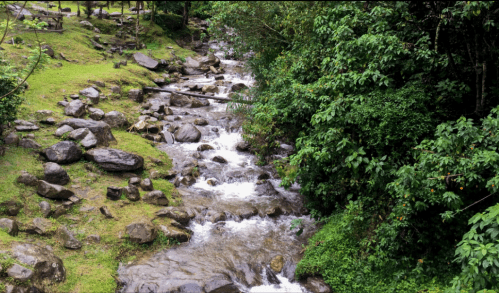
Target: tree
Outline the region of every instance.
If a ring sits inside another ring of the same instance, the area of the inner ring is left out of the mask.
[[[188,24],[188,17],[189,13],[190,1],[184,1],[183,15],[182,26],[184,29]]]
[[[77,5],[77,17],[80,17],[80,1],[76,1]]]
[[[86,9],[87,19],[90,19],[90,17],[92,13],[92,1],[85,1],[85,5]]]

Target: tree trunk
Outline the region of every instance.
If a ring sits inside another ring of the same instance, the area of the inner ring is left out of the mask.
[[[80,3],[79,2],[81,1],[76,1],[77,3],[77,17],[80,17],[81,13],[80,12]]]
[[[110,1],[106,1],[106,5],[109,12],[110,9]]]
[[[188,23],[188,15],[189,9],[188,7],[190,3],[190,1],[185,1],[184,6],[183,17],[183,21],[182,26],[184,29],[187,25]]]
[[[154,21],[156,9],[155,1],[151,1],[152,6],[151,19],[151,25],[155,24],[154,23]]]
[[[90,16],[92,12],[91,9],[91,1],[85,1],[85,3],[87,11],[87,19],[90,19]]]
[[[476,91],[476,105],[475,112],[479,117],[481,113],[481,100],[480,73],[479,59],[478,42],[478,36],[476,32],[475,33],[475,73],[476,77],[475,81]]]
[[[100,7],[99,12],[98,19],[102,19],[102,10],[103,6],[101,4]]]
[[[139,44],[140,44],[139,39],[139,18],[140,20],[139,14],[141,1],[137,1],[136,4],[136,13],[137,17],[136,22],[136,33],[135,37],[136,43],[136,50],[138,50],[140,49]]]
[[[61,1],[58,1],[58,9],[59,13],[63,12],[61,11],[62,9],[61,5]]]

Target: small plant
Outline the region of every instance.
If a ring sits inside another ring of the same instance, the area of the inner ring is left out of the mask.
[[[186,59],[183,57],[178,58],[184,63],[186,62]]]

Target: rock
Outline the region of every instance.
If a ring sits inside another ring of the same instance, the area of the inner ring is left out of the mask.
[[[0,214],[4,214],[10,216],[17,216],[22,207],[24,206],[20,203],[12,200],[8,200],[10,201],[7,201],[0,203]]]
[[[49,110],[39,110],[35,112],[36,115],[43,116],[49,116],[53,114],[53,111]]]
[[[74,192],[63,187],[64,186],[49,183],[43,180],[39,180],[38,188],[37,193],[42,196],[47,198],[54,199],[61,199],[65,200],[70,198],[70,197],[74,195]]]
[[[140,222],[136,223],[133,223],[127,226],[126,227],[126,234],[128,234],[129,240],[136,243],[140,244],[152,242],[157,236],[157,231],[153,224],[144,222]]]
[[[54,211],[51,216],[51,217],[55,219],[67,213],[67,210],[65,206],[63,205],[59,205],[58,207],[57,205]]]
[[[94,48],[98,50],[104,50],[105,48],[100,44],[91,39],[90,41]]]
[[[52,225],[51,221],[43,218],[34,218],[31,223],[27,225],[26,230],[27,233],[32,234],[44,235],[48,233],[52,226]]]
[[[155,134],[159,133],[160,130],[158,126],[153,124],[148,124],[146,127],[146,131],[151,134]]]
[[[215,80],[224,80],[224,76],[222,75],[216,75],[215,78]]]
[[[308,290],[311,292],[318,293],[328,293],[332,292],[331,288],[324,281],[324,280],[318,277],[308,277],[306,282],[303,286]]]
[[[170,103],[172,106],[183,107],[188,105],[191,104],[191,99],[185,95],[173,93],[170,99]]]
[[[101,239],[101,237],[100,236],[96,234],[91,234],[93,235],[89,235],[86,237],[86,241],[90,243],[100,243]]]
[[[107,123],[111,128],[116,128],[125,127],[129,125],[128,121],[126,117],[123,113],[116,111],[112,111],[105,114],[103,121]]]
[[[186,186],[190,186],[194,184],[196,181],[196,179],[194,177],[190,176],[185,176],[185,178],[184,176],[180,182],[182,184]]]
[[[238,287],[235,285],[233,283],[227,276],[221,275],[223,276],[218,276],[214,277],[207,281],[204,287],[204,290],[208,293],[238,293],[239,291]]]
[[[99,208],[100,212],[107,218],[114,218],[114,217],[111,213],[108,207],[107,206],[103,206]]]
[[[205,119],[201,118],[197,118],[194,120],[194,124],[200,126],[208,125],[208,121]]]
[[[128,94],[128,98],[138,103],[142,103],[143,101],[143,93],[141,89],[131,89]]]
[[[79,95],[77,94],[74,94],[70,95],[70,98],[74,100],[75,99],[79,99]]]
[[[42,146],[35,141],[31,139],[25,138],[24,138],[19,142],[19,146],[23,148],[29,148],[38,149]]]
[[[195,213],[190,213],[185,210],[185,208],[179,207],[169,207],[159,210],[154,214],[158,217],[166,217],[174,220],[180,223],[185,226],[187,226],[188,225],[190,220],[195,217]]]
[[[89,117],[94,120],[101,120],[104,116],[105,114],[103,110],[96,108],[90,108],[88,109],[89,115]]]
[[[70,104],[68,103],[70,102],[64,101],[59,101],[57,104],[57,105],[65,107]]]
[[[241,90],[245,89],[248,87],[244,84],[242,83],[239,83],[232,85],[231,90],[233,92],[237,92]]]
[[[186,124],[182,126],[175,132],[175,140],[181,142],[197,142],[199,141],[201,137],[201,133],[194,125],[190,124]]]
[[[55,135],[55,136],[60,137],[64,134],[70,132],[74,130],[73,128],[67,125],[64,125],[60,127],[56,130]]]
[[[51,213],[52,212],[50,203],[47,202],[47,201],[43,201],[39,203],[39,206],[42,213],[45,218],[49,217],[49,216]]]
[[[65,226],[61,226],[58,230],[58,234],[63,243],[63,246],[66,248],[76,250],[76,249],[80,249],[82,247],[82,243],[74,237],[73,233]]]
[[[99,34],[100,32],[101,34],[100,28],[99,30],[96,26],[93,30],[94,32]]]
[[[258,196],[277,196],[279,193],[275,190],[273,186],[269,181],[266,181],[261,184],[256,186],[255,191],[257,192]]]
[[[143,201],[147,203],[156,205],[167,206],[169,203],[168,199],[166,197],[162,191],[158,190],[153,190],[153,191],[146,193],[143,197]]]
[[[278,206],[274,207],[272,207],[267,209],[265,212],[266,215],[270,217],[276,217],[282,215],[284,213],[282,209]]]
[[[270,264],[270,268],[277,273],[279,273],[282,271],[284,264],[284,259],[282,255],[277,255],[272,259]]]
[[[96,147],[98,144],[98,140],[96,136],[91,132],[90,131],[84,139],[80,141],[80,144],[87,150]]]
[[[48,45],[43,45],[41,46],[42,50],[46,50],[43,52],[52,58],[54,58],[55,54],[53,49]]]
[[[215,179],[209,179],[206,181],[208,185],[213,186],[214,186],[218,185],[218,181]]]
[[[4,140],[5,144],[9,145],[13,145],[17,146],[19,143],[19,137],[16,133],[12,132],[10,134],[6,136]]]
[[[67,173],[61,166],[56,163],[49,162],[44,165],[44,178],[46,182],[54,184],[63,185],[69,183],[70,179],[69,175]]]
[[[159,63],[155,60],[139,52],[138,52],[133,55],[134,60],[138,63],[138,65],[142,66],[150,70],[156,70],[158,67]]]
[[[92,13],[93,16],[99,16],[99,14],[105,19],[109,19],[110,17],[110,13],[105,10],[103,8],[101,12],[100,9],[101,8],[96,8],[98,9],[94,9]]]
[[[108,148],[100,148],[96,149],[93,149],[85,153],[85,158],[88,160],[97,163],[100,167],[106,171],[118,172],[127,171],[133,171],[138,170],[142,168],[144,163],[144,159],[140,156],[130,153],[125,152],[120,150]]]
[[[111,88],[111,92],[115,94],[121,94],[121,87],[119,86],[114,86],[112,87]]]
[[[220,212],[215,212],[210,218],[210,220],[212,223],[216,223],[221,221],[225,221],[226,220],[226,216],[225,213]]]
[[[89,29],[93,29],[93,25],[89,22],[84,20],[85,21],[80,21],[80,23],[84,28]]]
[[[16,281],[21,282],[25,282],[31,279],[33,279],[32,278],[34,274],[32,270],[26,268],[15,263],[7,270],[7,275],[12,278]]]
[[[218,93],[219,91],[218,87],[214,85],[205,85],[204,87],[203,85],[202,92],[205,93]]]
[[[223,164],[229,163],[227,161],[227,160],[220,156],[216,156],[212,158],[212,161],[217,162]]]
[[[122,15],[120,12],[112,12],[111,14],[110,12],[110,17],[118,17]]]
[[[39,130],[39,127],[33,124],[34,125],[19,125],[15,127],[16,131],[22,132],[33,131]]]
[[[168,144],[174,144],[174,138],[173,134],[172,134],[167,130],[163,130],[160,134],[165,142]]]
[[[141,178],[139,177],[133,177],[129,179],[128,183],[129,185],[140,186]]]
[[[181,286],[176,289],[175,293],[203,293],[205,292],[203,288],[197,284],[195,283],[189,283]]]
[[[242,207],[234,213],[242,219],[248,219],[254,216],[258,215],[258,210],[254,207]]]
[[[242,141],[244,142],[240,142],[236,144],[236,150],[244,152],[245,151],[249,151],[250,147],[249,143]]]
[[[1,218],[0,221],[0,229],[5,229],[8,234],[12,236],[17,236],[19,230],[16,221],[8,218]]]
[[[296,264],[293,263],[288,261],[285,264],[282,271],[282,275],[287,278],[291,281],[293,281],[295,280],[295,276]]]
[[[189,234],[184,231],[178,231],[163,225],[158,226],[163,233],[165,237],[171,238],[176,240],[179,242],[188,242],[190,238],[190,234]]]
[[[118,200],[121,198],[122,192],[122,188],[114,186],[111,186],[107,187],[107,192],[106,194],[107,198],[111,199],[112,200]]]
[[[257,180],[265,180],[270,179],[270,175],[268,173],[264,172],[262,172],[257,178]]]
[[[59,126],[68,125],[75,129],[83,128],[87,128],[94,134],[97,139],[97,146],[109,146],[109,142],[117,141],[114,137],[111,132],[111,128],[106,122],[82,119],[71,118],[73,119],[67,119],[58,124]]]
[[[17,176],[17,182],[25,185],[32,186],[37,186],[38,184],[38,179],[33,175],[23,170],[22,172],[21,170],[21,174],[18,178]]]
[[[70,102],[69,103],[65,108],[65,115],[69,116],[73,116],[77,118],[84,116],[86,113],[85,104],[80,100],[74,100]]]
[[[56,120],[53,118],[48,118],[44,120],[40,120],[40,123],[48,125],[54,125],[56,124]]]
[[[219,65],[221,60],[212,54],[205,56],[187,57],[186,62],[182,64],[182,69],[183,73],[189,75],[193,75],[202,74],[209,71],[209,66],[213,66],[215,67]]]
[[[51,147],[47,148],[43,151],[43,155],[47,158],[48,161],[53,162],[60,164],[67,164],[75,162],[80,160],[82,156],[82,152],[78,145],[71,141],[63,141],[51,146]]]
[[[210,104],[208,100],[204,99],[199,100],[195,98],[192,98],[190,108],[197,108],[207,106],[211,105]]]
[[[159,86],[163,86],[168,84],[168,82],[166,82],[165,78],[156,78],[152,81]]]
[[[140,193],[138,187],[137,187],[134,185],[130,185],[128,186],[123,188],[123,192],[125,193],[127,199],[131,201],[136,201],[140,200]]]
[[[143,191],[154,191],[152,182],[148,177],[140,182],[140,187],[141,187]]]
[[[81,140],[87,136],[90,132],[88,128],[80,128],[75,130],[74,130],[69,133],[68,138],[74,140]]]
[[[197,151],[201,152],[209,150],[214,150],[214,148],[210,145],[206,144],[202,144],[198,146]]]
[[[62,7],[61,12],[71,12],[71,8],[67,7],[63,8]]]
[[[95,98],[99,98],[99,93],[96,89],[92,87],[89,87],[79,91],[80,95],[84,96],[88,98],[95,99]]]

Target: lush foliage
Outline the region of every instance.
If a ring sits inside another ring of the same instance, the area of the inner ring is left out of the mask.
[[[262,163],[268,162],[273,149],[279,146],[279,141],[288,140],[296,144],[296,153],[287,161],[276,162],[286,187],[297,180],[314,217],[325,217],[342,209],[349,220],[339,230],[345,239],[352,237],[360,244],[353,249],[369,263],[372,276],[382,274],[387,278],[400,278],[408,275],[424,283],[436,277],[449,281],[460,269],[453,256],[455,247],[469,228],[467,219],[498,201],[492,196],[478,203],[472,204],[494,191],[499,182],[495,181],[497,152],[493,125],[497,125],[496,109],[487,116],[497,105],[499,51],[495,44],[498,37],[496,3],[490,2],[215,2],[211,31],[217,38],[229,42],[239,57],[251,53],[248,63],[255,75],[257,86],[251,94],[255,103],[248,123],[244,125],[245,137],[258,150]],[[491,278],[493,267],[478,254],[463,255],[457,260],[465,262],[462,274],[453,282],[456,288],[498,289]],[[339,259],[334,258],[316,271],[322,274],[341,265]],[[490,238],[477,236],[478,247],[492,247]],[[359,283],[366,288],[370,286],[367,278]],[[328,278],[335,290],[342,287]],[[481,126],[472,122],[484,117]],[[329,258],[329,254],[321,252],[320,257]],[[468,246],[462,244],[459,253]]]

